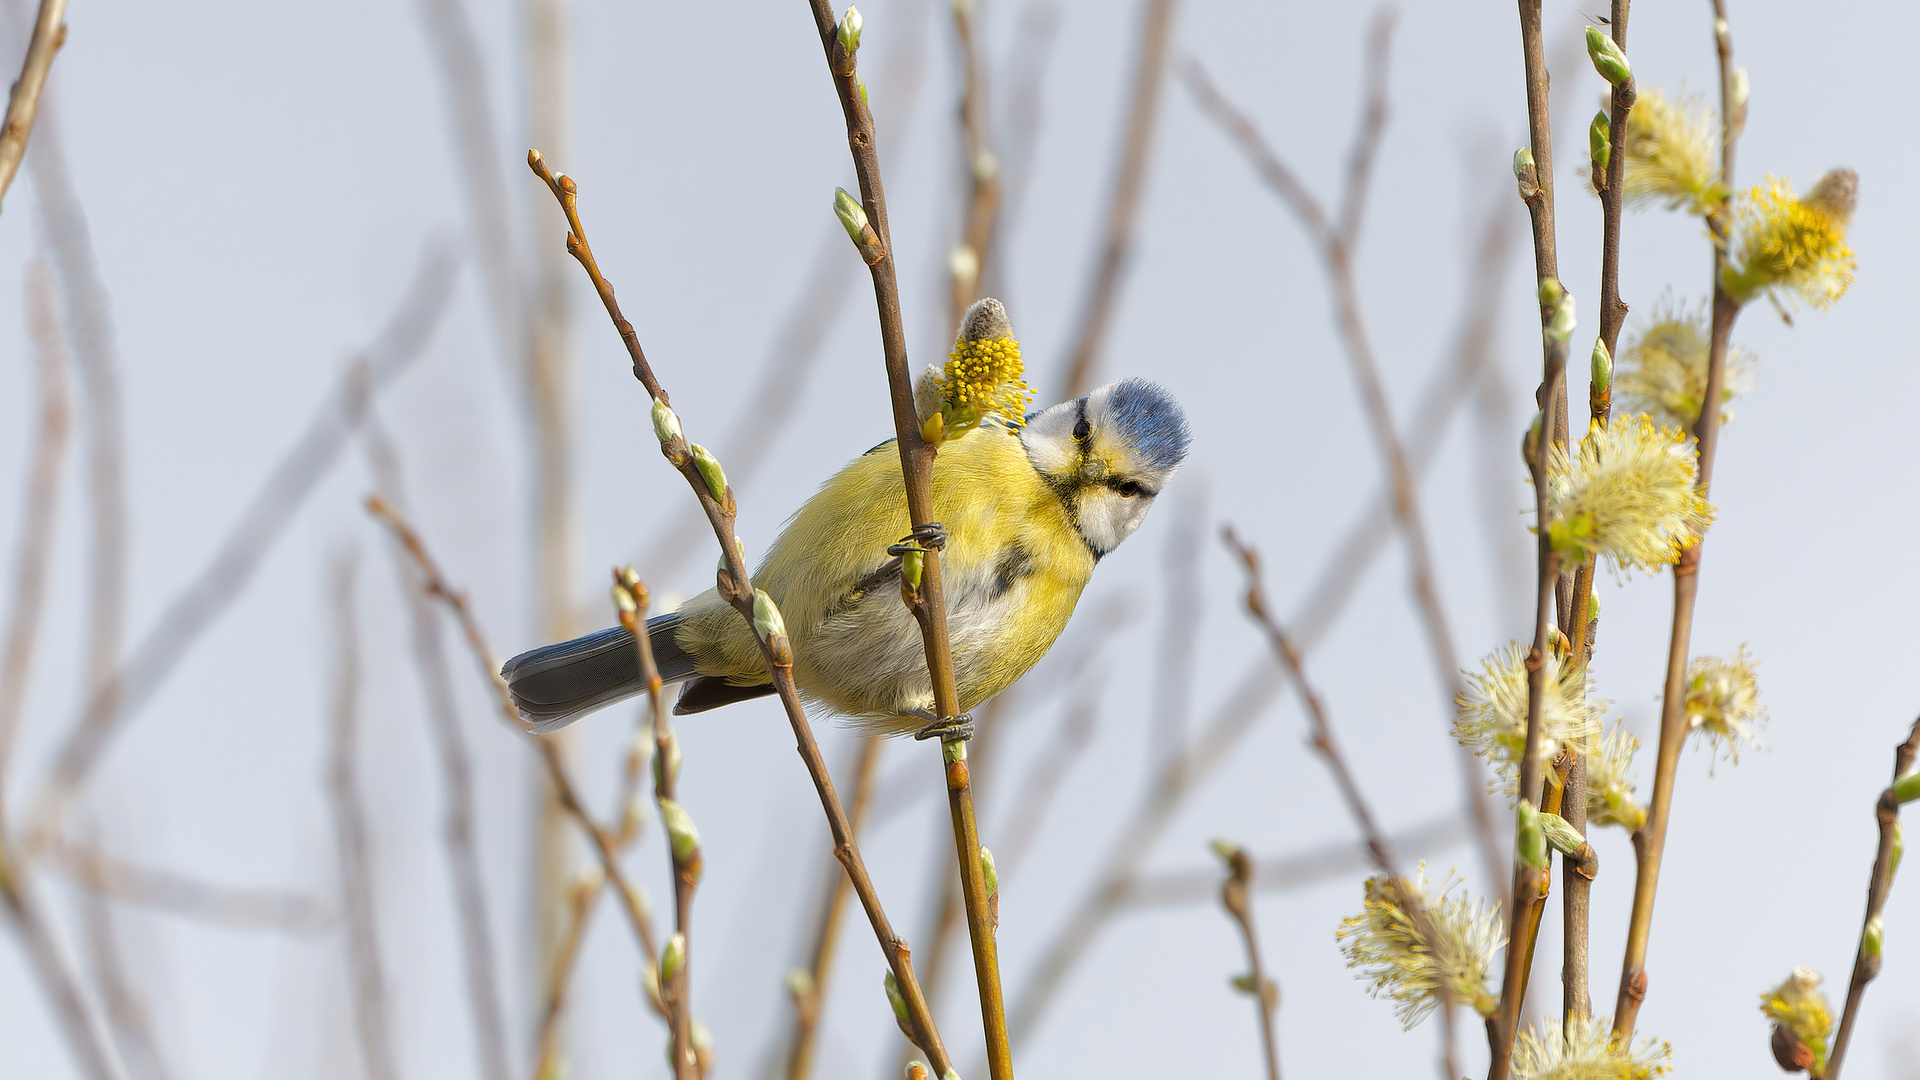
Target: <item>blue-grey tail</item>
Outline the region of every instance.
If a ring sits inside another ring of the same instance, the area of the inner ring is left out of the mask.
[[[531,650],[515,656],[504,665],[501,671],[524,723],[535,734],[557,730],[589,712],[646,691],[633,641],[625,628],[615,627],[568,641]],[[648,620],[647,629],[657,668],[666,683],[684,680],[695,674],[693,660],[677,644],[673,634],[680,620],[677,614],[665,614]]]

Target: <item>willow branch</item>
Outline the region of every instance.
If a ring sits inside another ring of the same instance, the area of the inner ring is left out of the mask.
[[[1117,310],[1120,286],[1130,260],[1166,72],[1176,0],[1141,0],[1141,23],[1124,138],[1115,169],[1098,257],[1059,390],[1052,400],[1073,400],[1091,389],[1107,333]]]
[[[1220,888],[1221,905],[1238,926],[1249,964],[1248,987],[1244,990],[1255,1000],[1261,1034],[1267,1080],[1280,1080],[1279,1056],[1274,1027],[1274,1014],[1278,1007],[1279,993],[1277,985],[1270,982],[1264,971],[1249,894],[1252,890],[1254,863],[1242,848],[1234,845],[1227,857],[1228,873]]]
[[[5,910],[50,1010],[54,1013],[79,1071],[90,1080],[126,1080],[126,1073],[94,1004],[82,993],[80,979],[56,942],[43,912],[20,874],[6,838],[0,836],[0,910]]]
[[[1645,824],[1633,835],[1636,858],[1635,888],[1615,1009],[1614,1031],[1623,1038],[1632,1035],[1648,984],[1645,963],[1680,753],[1686,741],[1685,686],[1704,539],[1698,538],[1673,567],[1674,600],[1653,791]],[[1707,374],[1700,413],[1694,428],[1698,490],[1709,493],[1716,450],[1727,354],[1732,328],[1741,306],[1720,286],[1731,201],[1725,201],[1707,218],[1712,242],[1713,297]],[[1716,44],[1720,67],[1722,134],[1722,183],[1732,188],[1734,154],[1742,118],[1733,96],[1732,53],[1723,0],[1715,0]]]
[[[846,874],[835,872],[830,875],[813,936],[804,986],[790,986],[795,1006],[794,1026],[783,1069],[786,1080],[803,1080],[812,1075],[820,1021],[834,968],[845,907],[851,888]],[[869,736],[862,738],[854,768],[853,800],[849,820],[857,836],[867,816],[876,784],[883,741],[880,737]]]
[[[1841,1021],[1820,1080],[1838,1080],[1843,1060],[1850,1041],[1867,984],[1879,974],[1882,960],[1878,941],[1869,949],[1868,936],[1878,932],[1875,926],[1882,914],[1893,879],[1896,846],[1899,836],[1899,801],[1890,785],[1875,802],[1879,839],[1870,881],[1862,932]],[[1912,771],[1916,754],[1920,749],[1920,720],[1916,720],[1906,740],[1897,746],[1892,780],[1897,782]]]
[[[833,84],[840,100],[865,214],[880,243],[880,255],[869,260],[910,523],[917,535],[933,522],[931,479],[935,448],[922,439],[915,411],[888,219],[872,117],[856,76],[856,54],[839,41],[829,0],[808,0]],[[1012,1066],[994,929],[998,916],[989,910],[964,737],[942,738],[942,749],[953,830],[992,1080],[1012,1080]],[[902,595],[921,626],[937,721],[957,723],[960,719],[939,551],[925,553],[920,583]]]
[[[990,258],[1001,197],[1000,160],[992,148],[987,66],[974,17],[973,3],[952,4],[963,86],[958,115],[964,144],[966,189],[959,246],[951,263],[948,326],[958,326],[971,304],[980,297],[979,285]]]
[[[905,999],[917,1043],[926,1052],[936,1071],[942,1073],[951,1065],[912,969],[910,950],[893,931],[859,853],[853,830],[841,804],[793,682],[791,649],[783,634],[764,640],[756,633],[768,672],[792,728],[798,750],[816,788],[833,837],[835,857],[843,864]],[[751,625],[753,618],[753,590],[733,527],[738,507],[730,487],[717,500],[696,467],[685,435],[677,431],[661,445],[663,455],[687,482],[709,520],[726,566],[717,576],[718,593]],[[635,375],[657,404],[669,405],[667,394],[653,373],[630,323],[623,316],[611,285],[601,273],[578,216],[576,186],[568,176],[554,177],[537,151],[529,153],[529,165],[559,200],[571,226],[566,249],[582,264],[628,351]],[[496,670],[488,670],[501,694],[504,713],[517,724],[517,713]],[[549,740],[535,739],[536,743],[551,752]]]
[[[75,886],[121,903],[233,931],[271,931],[299,938],[312,938],[331,933],[339,924],[338,914],[316,897],[289,890],[236,886],[207,882],[171,870],[141,864],[67,837],[57,837],[42,855],[41,865]]]
[[[1350,877],[1373,866],[1372,854],[1364,841],[1341,841],[1294,854],[1256,858],[1252,889],[1256,893],[1278,893]],[[1164,872],[1135,879],[1123,902],[1124,909],[1153,909],[1186,906],[1214,898],[1217,891],[1218,871],[1212,868]],[[1397,852],[1440,852],[1459,845],[1470,838],[1470,826],[1458,814],[1449,814],[1389,837],[1389,848]]]
[[[83,891],[75,897],[82,933],[101,1008],[129,1073],[147,1080],[167,1080],[173,1074],[163,1057],[148,1001],[131,977],[121,943],[115,908],[100,894]]]
[[[442,834],[456,907],[468,996],[481,1069],[486,1080],[507,1080],[509,1070],[498,966],[495,956],[488,903],[475,833],[476,801],[471,755],[465,741],[439,621],[420,579],[422,571],[400,543],[391,547],[397,579],[408,613],[414,658],[446,800]],[[377,424],[368,423],[368,447],[376,482],[396,504],[402,499],[399,457]]]
[[[60,481],[70,429],[70,404],[66,379],[66,352],[54,304],[50,275],[44,262],[36,260],[27,267],[25,285],[27,318],[33,343],[39,416],[21,516],[13,594],[3,656],[0,660],[0,792],[4,791],[11,745],[23,712],[42,615],[50,557],[57,524]],[[0,832],[4,832],[5,799],[0,797]]]
[[[1296,216],[1320,255],[1329,281],[1334,317],[1391,490],[1393,514],[1408,550],[1412,591],[1449,716],[1464,688],[1419,503],[1418,484],[1392,415],[1363,313],[1353,263],[1373,165],[1387,120],[1388,51],[1395,19],[1391,13],[1381,13],[1370,30],[1363,109],[1349,157],[1344,188],[1338,206],[1331,211],[1320,203],[1281,159],[1251,121],[1220,94],[1197,61],[1189,60],[1180,72],[1201,108],[1235,141],[1259,175]],[[1490,880],[1498,881],[1502,859],[1491,812],[1484,799],[1482,766],[1469,749],[1458,747],[1465,802],[1479,834]]]
[[[1257,552],[1237,538],[1230,525],[1223,533],[1224,542],[1243,564],[1248,583],[1244,605],[1266,634],[1271,650],[1287,669],[1310,724],[1312,744],[1332,774],[1347,809],[1364,840],[1377,869],[1396,884],[1417,934],[1433,948],[1438,938],[1420,897],[1404,885],[1407,879],[1398,871],[1394,852],[1385,832],[1380,828],[1340,750],[1320,697],[1304,677],[1302,652],[1288,633],[1272,617],[1264,594]],[[1446,1076],[1458,1076],[1454,1064],[1452,997],[1444,981],[1436,985],[1441,1001]]]
[[[354,1014],[363,1065],[369,1080],[394,1080],[398,1073],[390,1031],[385,978],[381,959],[372,881],[369,830],[356,761],[360,682],[359,634],[354,601],[355,569],[352,559],[341,559],[333,566],[331,591],[335,655],[333,722],[330,728],[327,786],[335,833]]]
[[[12,86],[4,121],[0,126],[0,199],[4,199],[21,163],[37,115],[40,98],[54,58],[65,41],[67,31],[63,20],[67,0],[41,0],[19,78]]]
[[[532,1075],[535,1080],[557,1080],[564,1075],[561,1054],[561,1022],[567,1006],[571,979],[603,879],[597,875],[589,880],[572,882],[569,898],[568,920],[553,953],[547,979],[547,994],[536,1039],[535,1066]]]
[[[164,609],[149,631],[140,638],[116,674],[89,696],[78,719],[56,753],[52,767],[34,795],[28,850],[36,852],[50,841],[68,802],[78,793],[112,741],[149,701],[200,639],[245,591],[258,569],[364,421],[373,397],[389,386],[422,355],[450,300],[458,260],[452,248],[437,238],[424,245],[414,279],[379,334],[348,367],[336,389],[323,400],[298,440],[283,454],[221,544]]]

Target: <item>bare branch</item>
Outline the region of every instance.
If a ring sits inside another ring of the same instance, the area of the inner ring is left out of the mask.
[[[12,86],[4,121],[0,126],[0,200],[4,198],[17,172],[34,125],[41,95],[55,55],[65,42],[67,30],[63,20],[67,0],[41,0],[19,78]]]
[[[1274,1014],[1279,1004],[1279,988],[1266,976],[1259,948],[1253,911],[1249,896],[1254,876],[1254,864],[1243,849],[1229,844],[1224,852],[1229,872],[1220,889],[1221,904],[1239,928],[1249,965],[1244,987],[1235,985],[1255,1000],[1262,1038],[1262,1044],[1268,1080],[1280,1080],[1279,1056],[1274,1027]]]
[[[1374,863],[1372,853],[1365,842],[1339,842],[1288,855],[1266,857],[1256,860],[1255,891],[1262,893],[1287,891],[1363,873]],[[1164,872],[1136,879],[1123,899],[1123,909],[1185,906],[1210,899],[1216,891],[1217,873],[1214,869]],[[1433,852],[1445,851],[1469,839],[1471,828],[1460,816],[1451,814],[1389,837],[1392,851]]]
[[[230,930],[276,932],[307,939],[330,933],[339,924],[336,914],[318,898],[290,890],[231,886],[202,881],[175,871],[139,864],[88,844],[57,836],[41,857],[45,868],[79,887],[119,902]]]
[[[80,980],[54,938],[42,912],[19,872],[5,838],[0,836],[0,908],[7,913],[47,1003],[60,1024],[78,1069],[90,1080],[127,1080],[127,1076],[93,1003],[82,994]]]

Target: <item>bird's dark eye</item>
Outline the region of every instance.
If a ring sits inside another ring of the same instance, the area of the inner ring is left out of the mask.
[[[1085,418],[1081,418],[1075,425],[1072,432],[1073,438],[1077,441],[1083,441],[1089,438],[1090,434],[1090,424]]]
[[[1112,484],[1110,489],[1126,498],[1136,498],[1145,494],[1145,489],[1137,482],[1130,480],[1117,482]]]

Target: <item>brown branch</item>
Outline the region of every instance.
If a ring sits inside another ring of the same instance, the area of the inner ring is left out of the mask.
[[[1210,511],[1203,485],[1181,489],[1188,492],[1169,532],[1162,551],[1163,606],[1152,686],[1149,755],[1157,760],[1187,741],[1192,701],[1194,659],[1200,637],[1204,592],[1199,567],[1201,549]]]
[[[604,877],[596,874],[585,880],[575,880],[570,888],[568,920],[551,958],[547,984],[547,997],[537,1035],[534,1080],[558,1080],[563,1074],[561,1055],[561,1021],[567,1005],[570,983]]]
[[[1093,739],[1101,705],[1100,687],[1105,683],[1108,673],[1101,669],[1087,680],[1088,686],[1068,701],[1050,743],[1016,784],[1017,799],[1007,811],[1001,834],[1008,838],[996,857],[998,874],[1005,881],[1019,870],[1038,836],[1047,812],[1076,761],[1083,755]]]
[[[127,968],[113,908],[101,894],[82,890],[75,898],[89,962],[100,1001],[116,1045],[127,1064],[129,1074],[148,1080],[166,1080],[172,1074],[162,1055],[146,998],[134,983]]]
[[[1268,1080],[1280,1080],[1279,1056],[1274,1027],[1274,1016],[1279,1000],[1279,988],[1266,977],[1259,948],[1253,911],[1249,898],[1254,875],[1254,863],[1242,848],[1233,844],[1226,856],[1228,874],[1220,888],[1221,904],[1239,928],[1249,964],[1247,980],[1251,985],[1244,990],[1255,1000]]]
[[[1867,984],[1879,974],[1882,960],[1878,943],[1869,951],[1868,934],[1882,914],[1893,879],[1895,851],[1899,830],[1899,803],[1891,786],[1876,800],[1875,811],[1879,834],[1876,856],[1871,875],[1861,938],[1840,1025],[1830,1050],[1826,1067],[1817,1080],[1838,1080]],[[1912,771],[1916,755],[1920,750],[1920,720],[1916,720],[1906,740],[1897,746],[1892,780],[1897,782]]]
[[[903,597],[921,627],[937,722],[955,725],[941,741],[953,831],[992,1080],[1012,1080],[1012,1066],[994,929],[998,917],[989,910],[966,751],[956,688],[939,551],[925,552],[920,583],[908,590],[903,576]],[[917,535],[933,522],[931,478],[935,449],[922,439],[913,399],[892,246],[873,123],[856,72],[856,54],[839,41],[829,0],[808,0],[833,84],[841,104],[865,215],[884,250],[868,263],[873,283],[910,524]]]
[[[1391,13],[1381,13],[1370,30],[1363,109],[1347,167],[1346,181],[1336,212],[1330,213],[1304,186],[1247,117],[1221,95],[1198,62],[1189,58],[1180,72],[1202,110],[1231,136],[1265,183],[1287,204],[1314,243],[1328,277],[1336,323],[1367,417],[1370,431],[1390,482],[1393,513],[1408,550],[1412,591],[1449,716],[1454,702],[1464,688],[1419,503],[1418,484],[1392,415],[1362,310],[1352,265],[1373,164],[1386,122],[1388,53],[1395,18]],[[1478,830],[1491,881],[1499,879],[1496,829],[1484,795],[1483,768],[1469,749],[1457,748],[1463,783],[1463,798]]]
[[[95,1007],[82,993],[80,980],[53,937],[46,918],[17,869],[18,865],[5,838],[0,836],[0,910],[6,911],[47,1003],[59,1023],[79,1071],[90,1080],[126,1080],[126,1074]]]
[[[1288,855],[1256,859],[1253,890],[1259,893],[1287,891],[1347,877],[1373,866],[1372,855],[1364,840],[1358,843],[1343,841]],[[1210,899],[1216,894],[1218,873],[1215,869],[1164,872],[1138,878],[1130,885],[1123,902],[1124,909],[1147,909],[1184,906]],[[1470,839],[1470,827],[1461,816],[1452,813],[1390,837],[1390,850],[1440,852]]]
[[[335,654],[333,721],[329,731],[328,796],[334,823],[342,903],[346,926],[345,942],[355,1021],[363,1064],[368,1080],[392,1080],[399,1076],[390,1032],[386,985],[380,951],[373,886],[368,822],[356,765],[361,680],[357,618],[354,597],[356,563],[345,556],[333,564],[331,590]]]
[[[34,348],[39,420],[21,515],[12,603],[7,629],[4,659],[0,659],[0,793],[3,789],[13,739],[22,715],[40,626],[53,541],[57,527],[60,481],[70,429],[70,406],[66,377],[66,350],[58,322],[49,271],[42,260],[29,263],[25,274],[26,312]],[[4,833],[5,799],[0,797],[0,833]]]
[[[1243,564],[1247,578],[1246,609],[1261,626],[1276,657],[1285,665],[1310,723],[1312,744],[1331,772],[1350,816],[1354,819],[1377,869],[1396,884],[1416,932],[1432,947],[1438,937],[1419,897],[1403,883],[1408,880],[1399,872],[1389,838],[1378,825],[1342,755],[1320,697],[1303,676],[1303,656],[1295,640],[1271,617],[1263,588],[1257,552],[1239,540],[1229,525],[1223,532],[1224,542]],[[1444,981],[1437,986],[1441,999],[1446,1076],[1458,1076],[1454,1066],[1452,998]]]
[[[422,572],[399,543],[391,547],[398,584],[408,612],[414,658],[446,799],[442,835],[459,924],[468,994],[481,1069],[486,1080],[507,1080],[509,1070],[498,965],[495,958],[488,902],[475,834],[476,804],[471,756],[464,737],[439,622],[420,576]],[[403,502],[401,473],[397,453],[379,425],[370,418],[366,426],[368,453],[376,483],[395,504]]]
[[[175,596],[108,682],[91,693],[77,722],[59,747],[53,764],[34,797],[29,829],[30,852],[49,843],[68,802],[78,793],[112,741],[143,708],[199,640],[246,589],[258,569],[363,422],[371,400],[411,366],[423,352],[450,299],[457,263],[453,250],[441,240],[427,242],[412,283],[381,331],[342,376],[340,385],[321,404],[299,439],[285,452],[211,557]]]
[[[272,931],[306,939],[330,933],[338,926],[338,917],[322,900],[290,890],[230,886],[202,881],[171,870],[143,865],[65,837],[57,837],[41,856],[44,867],[80,888],[126,904],[235,931]]]
[[[784,1065],[785,1080],[804,1080],[812,1074],[820,1020],[833,972],[843,914],[851,888],[846,874],[833,871],[829,876],[809,954],[805,987],[791,987],[795,1008],[794,1027]],[[861,740],[854,771],[853,801],[849,820],[857,836],[867,815],[877,781],[883,740],[869,735]]]
[[[1141,24],[1124,139],[1115,169],[1099,253],[1066,368],[1054,400],[1073,400],[1091,389],[1107,333],[1116,314],[1121,282],[1130,262],[1170,48],[1176,0],[1141,0]]]
[[[690,983],[691,965],[691,902],[703,872],[702,852],[697,840],[683,847],[682,837],[677,835],[667,817],[678,805],[677,780],[681,755],[662,696],[663,683],[654,658],[646,622],[650,594],[630,567],[613,573],[620,621],[634,643],[638,669],[647,690],[650,728],[655,741],[653,757],[655,797],[668,837],[667,849],[675,896],[676,935],[681,960],[669,979],[659,980],[659,992],[666,1006],[671,1034],[669,1061],[678,1080],[696,1080],[704,1071],[693,1042]]]
[[[1004,65],[1006,85],[1005,138],[999,158],[1000,197],[994,224],[994,238],[1009,235],[1017,221],[1029,184],[1042,115],[1041,94],[1060,23],[1060,12],[1054,0],[1026,0],[1021,8],[1011,53]],[[1003,259],[982,264],[978,294],[1008,300],[1008,280]]]
[[[67,0],[41,0],[18,80],[12,85],[4,121],[0,126],[0,199],[4,199],[24,156],[35,121],[41,95],[55,56],[65,42],[67,30],[63,20]]]
[[[1685,685],[1704,538],[1698,538],[1673,567],[1674,602],[1653,790],[1645,824],[1633,835],[1636,859],[1635,887],[1614,1017],[1614,1032],[1622,1038],[1632,1036],[1647,988],[1645,962],[1679,758],[1688,730],[1685,708]],[[1722,396],[1731,331],[1741,306],[1720,286],[1732,200],[1726,200],[1708,218],[1712,251],[1713,297],[1707,375],[1699,417],[1692,431],[1696,439],[1697,487],[1704,494],[1709,492],[1722,409],[1717,406]],[[1717,54],[1720,66],[1722,134],[1722,183],[1732,189],[1734,152],[1743,118],[1735,115],[1730,33],[1726,30],[1724,0],[1715,0]]]

